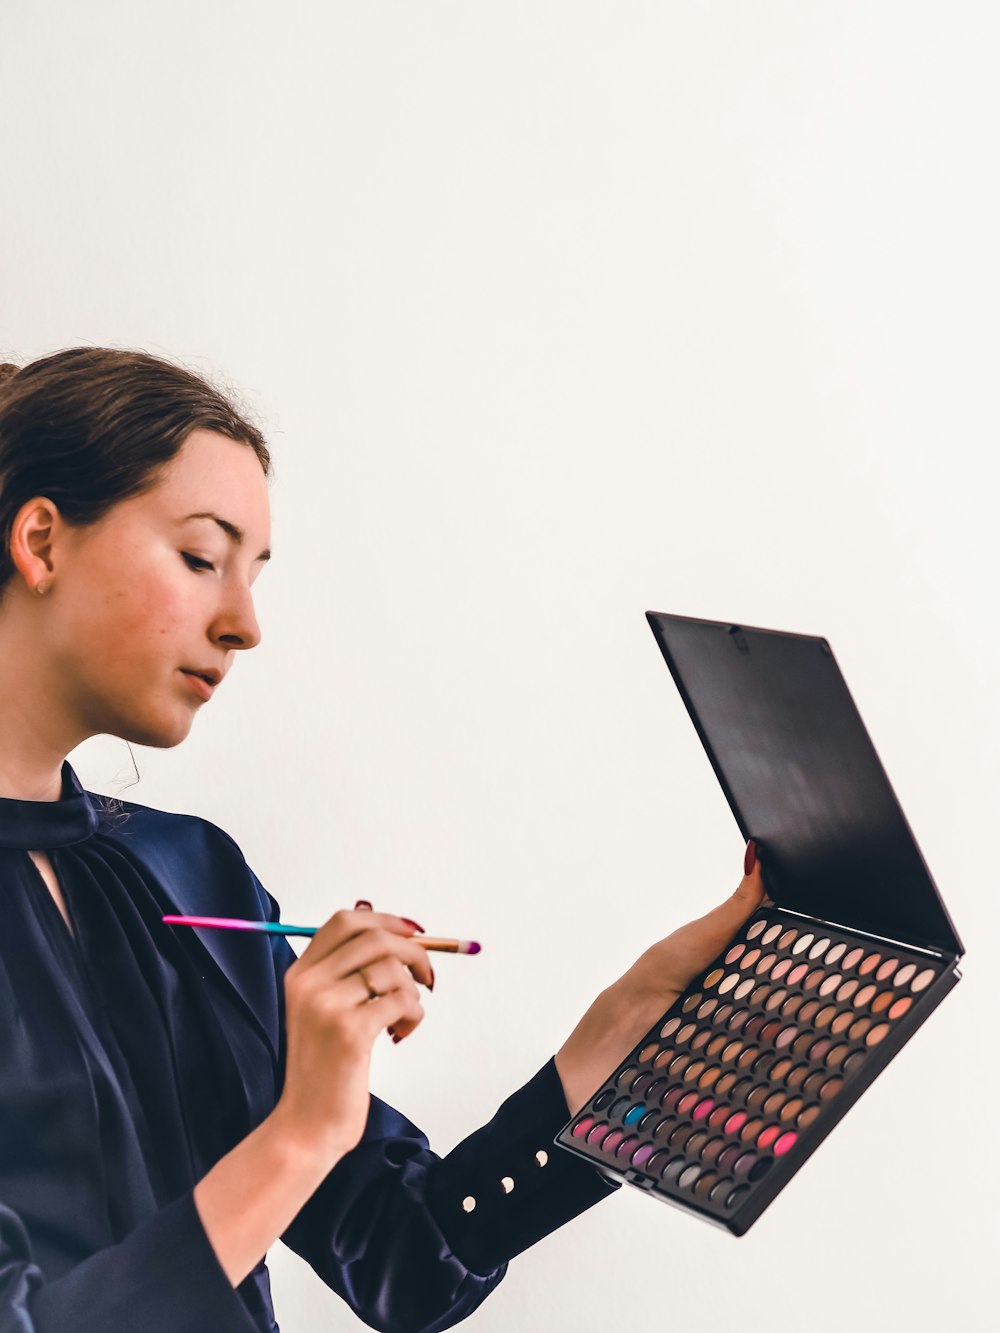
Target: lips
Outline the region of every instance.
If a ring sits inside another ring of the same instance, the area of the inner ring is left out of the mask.
[[[188,676],[191,686],[195,691],[203,700],[211,699],[215,686],[202,674],[185,669],[181,669],[182,673]]]

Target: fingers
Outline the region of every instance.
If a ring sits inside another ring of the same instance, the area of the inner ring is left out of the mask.
[[[386,913],[376,913],[369,907],[353,911],[339,909],[318,929],[297,961],[306,969],[314,965],[331,952],[362,932],[377,928],[409,938],[414,934],[413,926],[402,917]]]

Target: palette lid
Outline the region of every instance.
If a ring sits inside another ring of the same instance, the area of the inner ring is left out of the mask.
[[[761,840],[767,891],[778,906],[869,933],[947,953],[964,951],[826,639],[822,638],[655,612],[645,613],[743,835]]]

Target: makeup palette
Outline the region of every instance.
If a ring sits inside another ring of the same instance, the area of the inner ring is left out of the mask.
[[[597,1163],[606,1173],[740,1235],[746,1231],[960,978],[958,960],[964,951],[825,638],[650,612],[646,615],[744,837],[762,843],[762,875],[773,905],[754,914],[555,1137],[556,1145]]]

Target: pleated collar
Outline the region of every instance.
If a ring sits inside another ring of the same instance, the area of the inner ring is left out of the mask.
[[[85,791],[67,759],[62,766],[62,795],[58,801],[35,801],[11,798],[0,798],[0,847],[39,850],[62,847],[81,842],[96,833],[101,821],[100,812],[91,795]]]

